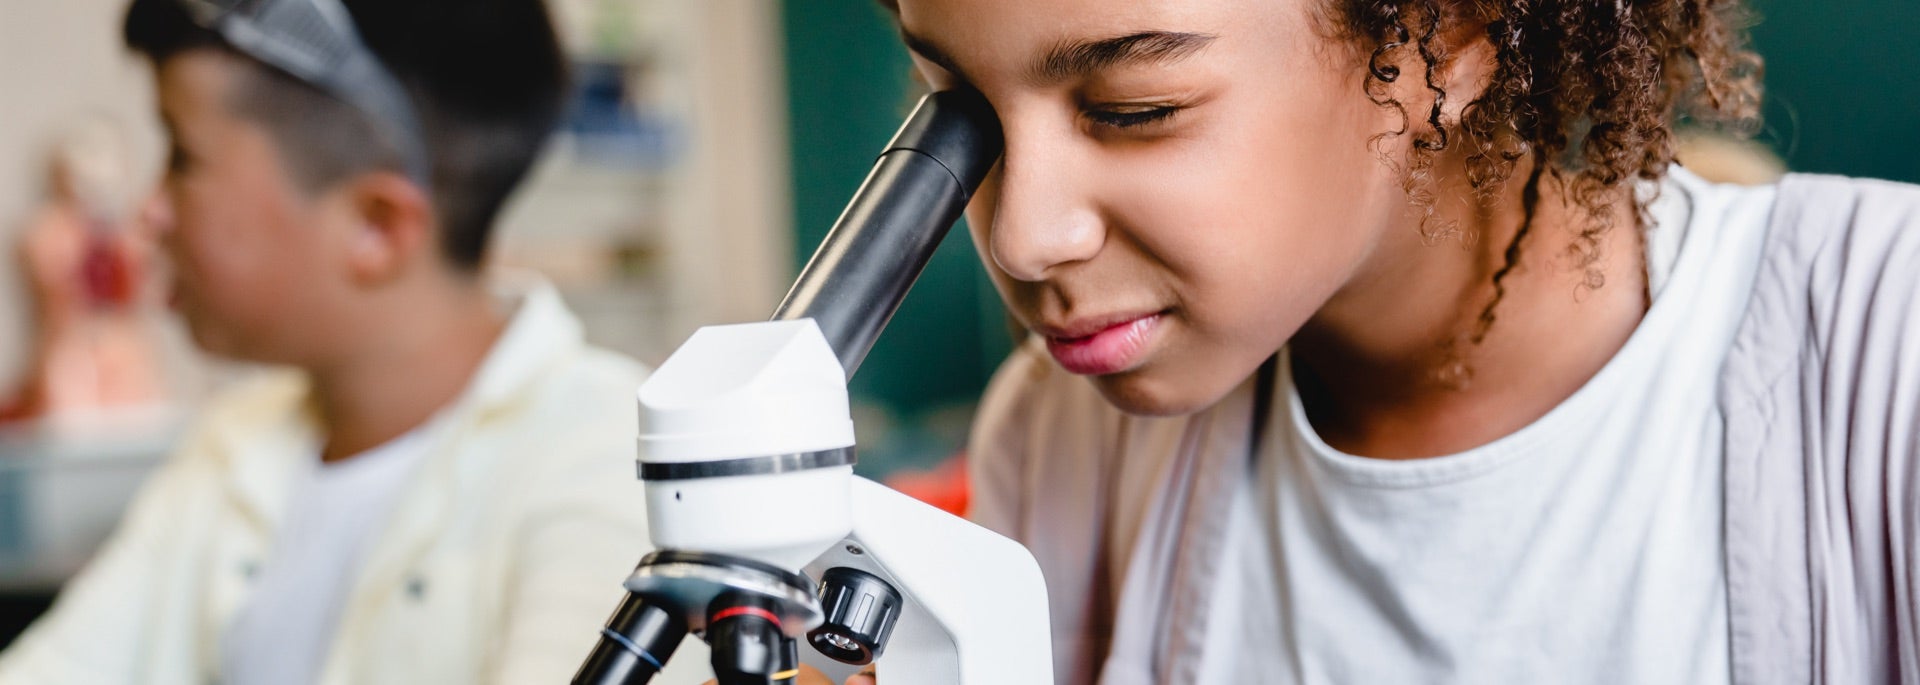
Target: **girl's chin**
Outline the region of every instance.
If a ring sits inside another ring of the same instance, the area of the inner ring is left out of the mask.
[[[1191,415],[1211,407],[1233,389],[1233,385],[1222,388],[1201,387],[1200,378],[1165,378],[1160,376],[1169,375],[1152,364],[1136,370],[1091,378],[1105,400],[1124,413],[1137,416],[1158,417]]]

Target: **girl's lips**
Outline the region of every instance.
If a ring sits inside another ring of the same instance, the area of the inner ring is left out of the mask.
[[[1062,367],[1072,373],[1083,375],[1103,375],[1124,371],[1138,362],[1162,319],[1162,314],[1157,313],[1114,324],[1089,335],[1071,338],[1047,336],[1047,346],[1050,353]]]

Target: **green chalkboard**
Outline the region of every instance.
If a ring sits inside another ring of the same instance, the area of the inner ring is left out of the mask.
[[[1766,62],[1765,131],[1759,136],[1780,154],[1790,170],[1876,177],[1920,183],[1920,46],[1920,13],[1913,3],[1890,0],[1771,0],[1753,4],[1761,21],[1753,30],[1754,43]]]

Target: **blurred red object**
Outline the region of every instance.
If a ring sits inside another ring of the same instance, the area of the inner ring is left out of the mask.
[[[970,486],[967,475],[966,461],[964,451],[949,458],[930,470],[920,471],[898,471],[884,479],[885,485],[957,516],[965,516],[970,498]]]
[[[138,263],[137,258],[129,256],[122,240],[108,229],[96,229],[89,232],[79,270],[87,301],[96,308],[129,306],[135,302]]]

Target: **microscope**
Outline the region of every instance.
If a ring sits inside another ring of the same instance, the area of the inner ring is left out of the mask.
[[[702,327],[640,387],[639,477],[644,486],[653,552],[644,557],[624,585],[627,591],[573,681],[577,685],[635,685],[653,680],[689,633],[706,642],[718,685],[792,683],[802,662],[838,678],[873,662],[887,685],[1051,684],[1051,642],[1044,583],[1036,561],[1022,545],[853,474],[855,438],[845,385],[975,190],[999,158],[1003,144],[995,113],[978,93],[958,90],[928,94],[905,121],[769,322]]]

